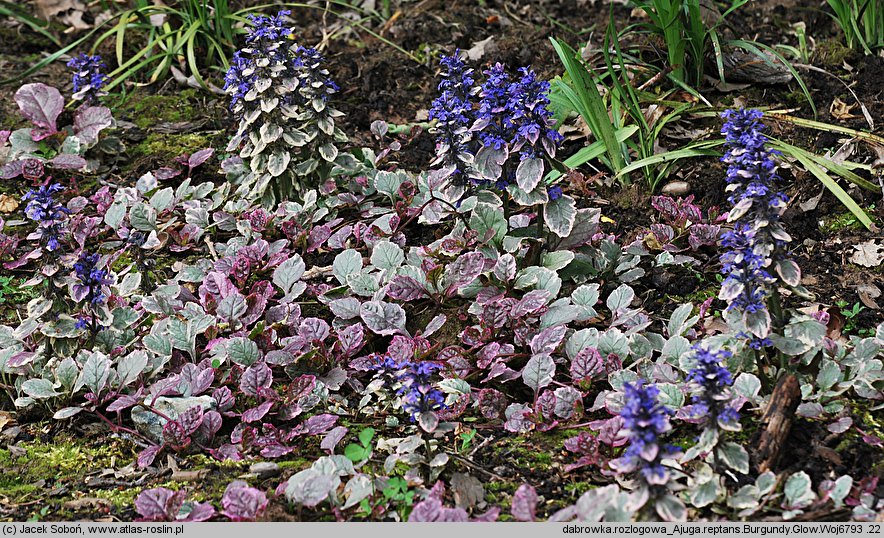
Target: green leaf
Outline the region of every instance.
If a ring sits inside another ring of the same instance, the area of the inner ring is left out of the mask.
[[[54,397],[60,395],[55,390],[53,384],[50,380],[36,378],[38,379],[28,379],[21,385],[22,392],[35,399],[45,399]]]
[[[333,264],[333,273],[337,280],[344,285],[348,285],[347,277],[352,274],[358,273],[362,270],[363,264],[361,253],[353,249],[349,249],[342,252],[335,257]]]
[[[260,353],[256,343],[244,337],[237,337],[231,339],[228,343],[227,347],[228,355],[232,362],[244,367],[249,367],[260,359]]]
[[[375,430],[370,427],[364,429],[359,433],[358,437],[360,442],[364,447],[368,448],[375,434]]]
[[[790,509],[802,508],[813,502],[817,498],[812,489],[812,485],[810,477],[802,470],[790,476],[786,482],[783,491]]]
[[[550,230],[556,235],[560,237],[566,237],[572,232],[577,214],[576,203],[572,197],[566,195],[550,201],[544,205],[544,215],[545,221]]]
[[[384,270],[393,270],[401,266],[405,259],[402,249],[397,245],[388,241],[382,241],[374,245],[370,261],[376,268]]]
[[[749,470],[749,459],[748,454],[742,446],[732,442],[726,442],[716,447],[716,453],[721,460],[730,468],[742,474],[748,474]]]
[[[522,160],[519,164],[516,171],[516,181],[519,187],[526,192],[531,192],[538,186],[543,176],[544,168],[544,161],[540,158],[535,157]]]

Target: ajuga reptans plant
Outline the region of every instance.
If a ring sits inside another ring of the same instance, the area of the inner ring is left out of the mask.
[[[787,257],[786,246],[791,239],[779,219],[786,207],[787,196],[778,189],[777,152],[768,148],[761,111],[749,109],[727,110],[721,115],[727,120],[722,129],[728,149],[722,160],[728,165],[727,175],[729,200],[732,206],[727,219],[733,223],[733,229],[722,235],[722,246],[729,250],[721,256],[722,272],[726,275],[719,297],[730,304],[727,308],[740,312],[748,333],[744,334],[753,348],[758,349],[772,345],[770,338],[772,323],[770,306],[778,316],[780,308],[776,286],[777,274],[785,285],[796,286],[800,283],[800,270],[796,263]]]
[[[107,84],[108,78],[102,71],[105,66],[99,55],[90,56],[82,52],[80,55],[71,59],[67,64],[73,71],[73,100],[83,101],[86,106],[98,104],[100,97],[107,94],[101,90]]]
[[[239,150],[239,155],[249,164],[250,174],[239,180],[238,195],[251,200],[260,199],[267,205],[290,198],[329,177],[339,153],[335,143],[347,140],[333,120],[342,114],[329,104],[330,97],[339,90],[323,66],[323,58],[315,49],[299,46],[290,38],[293,31],[283,19],[291,12],[283,10],[273,17],[250,16],[252,27],[245,40],[247,45],[234,54],[231,66],[225,77],[225,89],[231,96],[231,109],[238,122],[237,130],[227,147],[228,151]]]

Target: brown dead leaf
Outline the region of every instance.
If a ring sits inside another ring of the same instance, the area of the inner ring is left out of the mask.
[[[0,213],[8,214],[16,210],[20,205],[18,201],[14,198],[5,194],[0,194]]]
[[[855,251],[850,258],[849,262],[865,267],[875,267],[881,264],[884,259],[884,245],[877,244],[874,240],[871,240],[854,246]]]
[[[56,20],[68,26],[70,31],[89,30],[92,26],[82,20],[87,8],[84,2],[80,0],[35,0],[34,2],[41,17],[46,20]]]
[[[175,481],[186,482],[197,482],[205,478],[208,474],[208,469],[200,469],[202,470],[190,471],[176,471],[171,475],[171,479]]]
[[[829,109],[830,114],[835,118],[839,120],[846,120],[858,118],[858,116],[852,113],[852,109],[855,108],[856,104],[848,105],[842,101],[836,96]]]
[[[107,499],[92,497],[82,497],[84,498],[75,499],[68,501],[63,504],[64,508],[72,510],[97,509],[107,509],[112,506],[112,502]]]
[[[858,284],[856,288],[857,293],[861,302],[868,308],[877,310],[880,309],[879,305],[873,300],[880,297],[882,292],[876,285],[869,283]]]

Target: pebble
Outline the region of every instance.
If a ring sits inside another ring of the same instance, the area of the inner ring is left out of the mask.
[[[684,181],[671,181],[661,188],[661,194],[672,196],[682,196],[690,192],[691,188],[688,182]]]
[[[259,462],[250,466],[249,472],[256,475],[261,479],[271,478],[280,474],[280,468],[275,462]]]

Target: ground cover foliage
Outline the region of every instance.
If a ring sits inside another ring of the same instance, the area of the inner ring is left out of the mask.
[[[149,166],[124,179],[109,172],[134,141],[100,56],[82,53],[66,61],[68,83],[25,82],[14,93],[14,114],[0,135],[3,179],[0,255],[9,296],[0,329],[0,381],[3,389],[4,467],[18,471],[0,484],[6,517],[106,517],[152,521],[260,520],[531,521],[610,521],[833,518],[872,521],[883,511],[884,322],[859,315],[877,297],[867,284],[863,308],[814,294],[798,251],[811,238],[791,229],[795,170],[804,166],[817,192],[825,187],[843,216],[876,231],[863,190],[881,179],[875,166],[824,157],[782,140],[771,125],[787,116],[725,97],[721,106],[703,106],[681,71],[636,72],[674,85],[655,98],[673,111],[662,120],[622,69],[622,38],[609,25],[600,64],[593,70],[590,55],[554,40],[547,52],[561,64],[550,78],[534,67],[455,47],[428,57],[436,76],[425,103],[427,124],[402,127],[378,118],[360,133],[342,112],[347,80],[334,77],[333,59],[303,42],[290,9],[245,16],[222,86],[230,127],[170,158],[149,155]],[[697,197],[679,191],[679,163],[719,151],[717,191]],[[644,178],[643,220],[618,230],[598,192],[633,193],[628,173]],[[667,121],[684,132],[694,118],[721,137],[668,152],[654,146]],[[852,263],[875,268],[884,260],[874,239],[856,246]],[[814,446],[814,465],[782,461],[784,452],[799,443]],[[84,455],[72,431],[112,440],[101,451]],[[651,297],[672,279],[703,282],[687,292]],[[688,79],[698,84],[703,51],[691,50]],[[33,466],[40,458],[59,463],[56,475],[42,478]],[[83,459],[101,467],[86,479],[72,478]],[[844,127],[861,142],[875,144],[872,134]],[[677,91],[697,108],[672,105]],[[421,155],[413,141],[422,137],[431,147]]]

